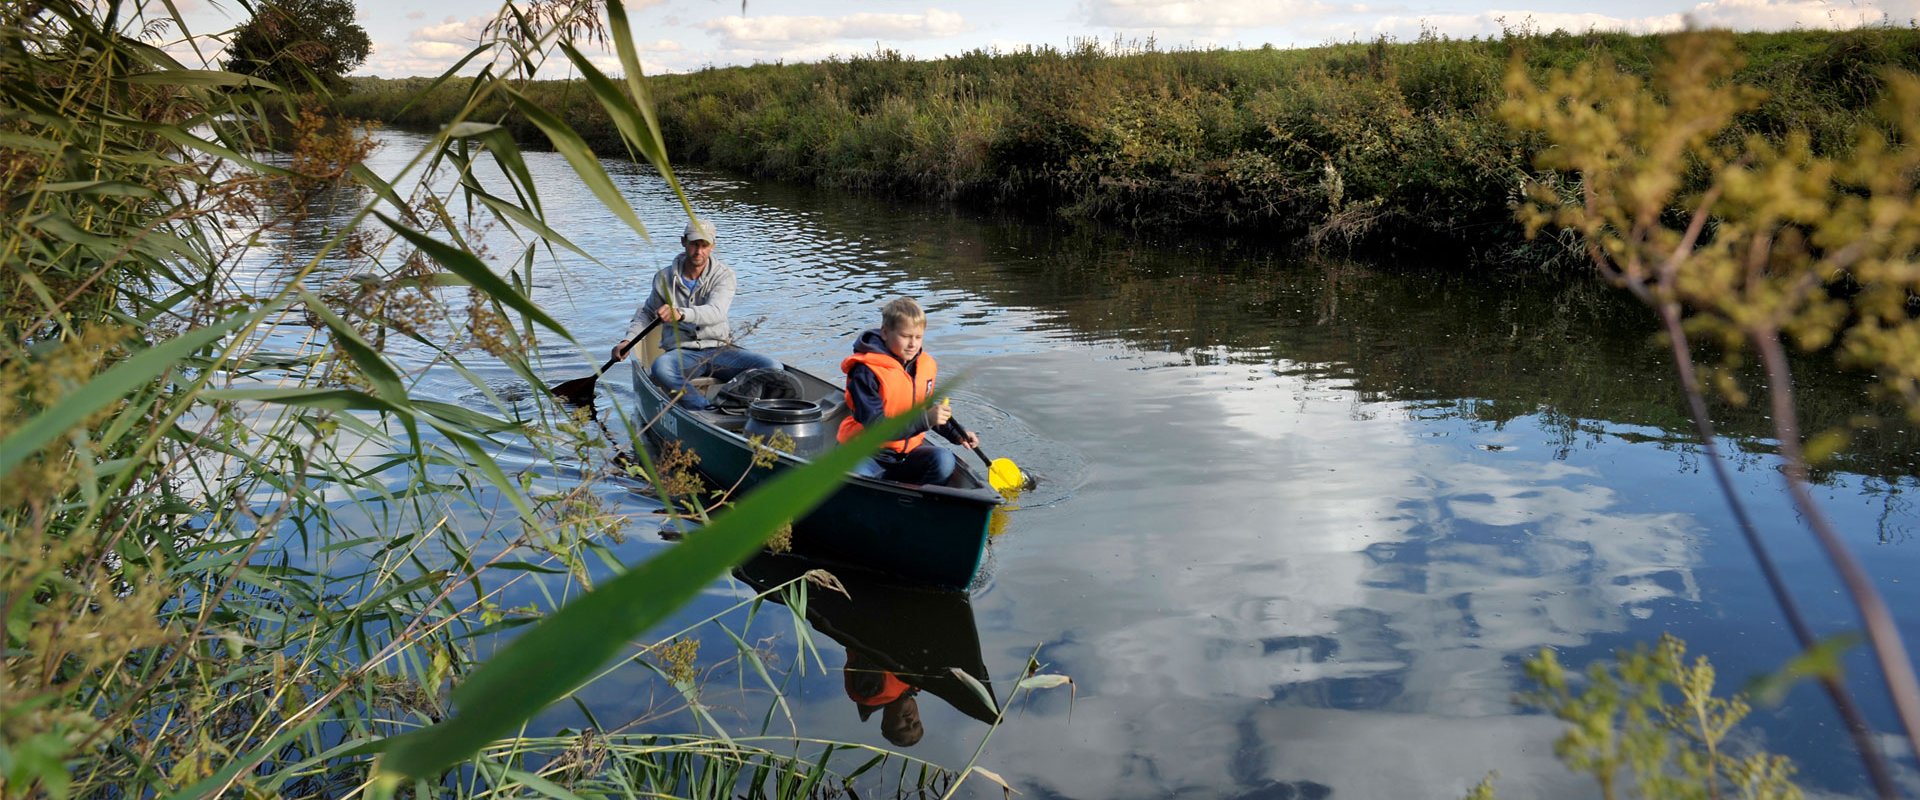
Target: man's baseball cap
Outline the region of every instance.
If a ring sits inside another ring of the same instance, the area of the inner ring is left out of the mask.
[[[711,243],[715,242],[715,234],[713,226],[704,220],[694,219],[689,222],[684,231],[682,237],[683,242],[704,241]]]

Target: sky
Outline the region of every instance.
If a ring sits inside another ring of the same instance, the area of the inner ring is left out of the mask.
[[[1427,30],[1453,37],[1497,34],[1505,27],[1579,31],[1591,29],[1654,32],[1693,26],[1754,30],[1855,27],[1865,24],[1913,25],[1920,16],[1920,0],[1621,0],[1608,4],[1555,0],[1435,1],[1251,0],[868,0],[746,0],[631,0],[627,5],[644,71],[655,74],[767,62],[805,62],[890,49],[925,60],[979,49],[1019,50],[1029,46],[1071,47],[1080,40],[1154,42],[1160,47],[1305,47],[1385,36],[1406,41]],[[357,16],[375,44],[371,57],[353,74],[392,77],[439,74],[472,49],[498,5],[450,0],[357,0]],[[233,0],[180,0],[177,4],[197,34],[230,29],[248,16]],[[618,68],[613,58],[599,52],[601,66]]]

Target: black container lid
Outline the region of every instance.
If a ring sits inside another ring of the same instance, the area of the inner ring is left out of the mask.
[[[819,402],[799,399],[761,399],[752,401],[748,407],[748,414],[754,420],[771,424],[785,424],[815,422],[823,419],[824,409]]]

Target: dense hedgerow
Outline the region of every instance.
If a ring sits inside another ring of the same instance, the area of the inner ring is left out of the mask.
[[[1313,243],[1445,244],[1478,256],[1537,262],[1554,246],[1527,243],[1510,210],[1540,141],[1513,132],[1497,118],[1501,75],[1515,57],[1537,74],[1603,58],[1634,74],[1648,75],[1665,37],[1617,33],[1511,30],[1497,38],[1459,40],[1428,34],[1410,42],[1356,42],[1309,49],[1157,50],[1151,42],[971,53],[935,61],[912,60],[890,51],[824,63],[720,68],[658,78],[653,85],[669,148],[681,162],[707,164],[762,177],[852,190],[943,199],[1140,227],[1188,226],[1309,238]],[[1768,100],[1742,117],[1730,135],[1808,132],[1822,151],[1845,146],[1845,135],[1871,111],[1887,68],[1920,69],[1920,29],[1888,28],[1741,34],[1735,38],[1745,64],[1735,79],[1766,91]],[[340,105],[344,113],[422,127],[443,122],[467,93],[461,80],[423,97],[429,79],[361,79]],[[557,80],[527,87],[536,101],[565,112],[603,155],[621,153],[617,133],[581,86]]]

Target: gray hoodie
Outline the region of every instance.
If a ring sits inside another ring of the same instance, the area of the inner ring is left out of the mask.
[[[673,304],[683,315],[679,322],[661,327],[661,346],[666,349],[683,348],[704,349],[730,344],[729,309],[736,291],[736,274],[715,256],[710,255],[707,267],[689,292],[682,279],[681,268],[686,258],[684,253],[677,256],[671,264],[654,275],[649,296],[632,317],[625,339],[630,340],[657,316],[658,309],[667,303],[670,295]]]

